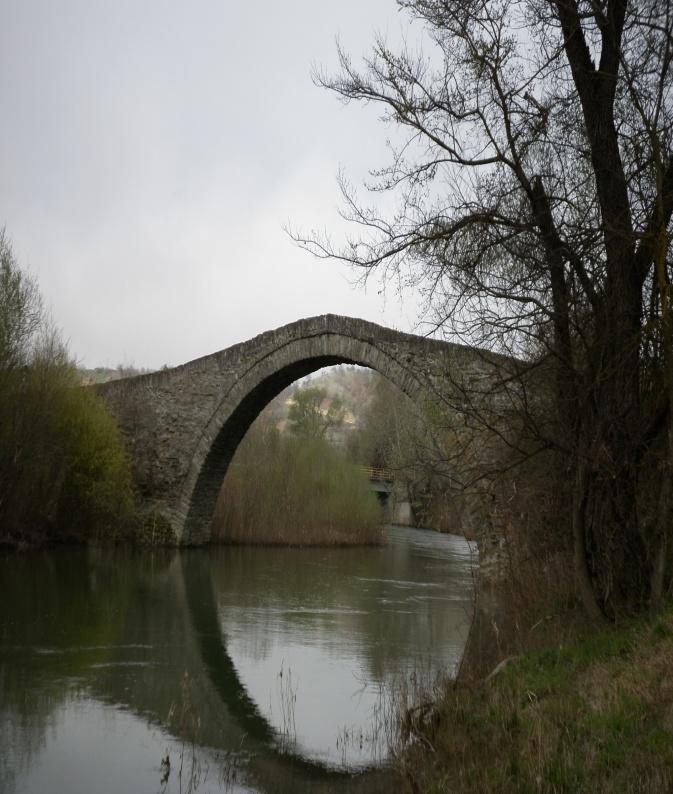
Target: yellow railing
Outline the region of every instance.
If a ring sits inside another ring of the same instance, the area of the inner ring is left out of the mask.
[[[395,481],[395,473],[391,470],[383,468],[371,467],[362,467],[362,471],[367,475],[370,480],[375,480],[389,482]]]

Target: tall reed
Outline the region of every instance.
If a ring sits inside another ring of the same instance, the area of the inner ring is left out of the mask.
[[[342,545],[378,543],[381,539],[382,516],[375,493],[371,491],[365,475],[346,459],[323,438],[302,438],[280,434],[270,423],[262,421],[253,426],[241,445],[226,476],[215,513],[213,537],[225,542],[236,543],[304,545]]]

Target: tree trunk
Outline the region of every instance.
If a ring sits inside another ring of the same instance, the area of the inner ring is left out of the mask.
[[[625,323],[618,304],[615,311],[613,303],[610,321],[598,335],[600,352],[592,371],[590,389],[592,410],[582,418],[585,457],[589,468],[586,483],[585,541],[588,552],[588,566],[595,593],[604,613],[612,619],[644,609],[650,595],[651,563],[638,521],[638,471],[640,412],[638,335],[630,323]]]
[[[573,559],[576,584],[580,597],[589,617],[596,623],[601,623],[605,621],[605,616],[599,604],[594,591],[587,562],[586,532],[585,528],[586,496],[586,461],[580,459],[576,464],[576,481],[573,493],[573,512],[572,519],[574,552]]]
[[[651,604],[654,609],[658,608],[662,603],[666,586],[666,565],[668,554],[668,536],[671,524],[673,500],[673,426],[669,410],[669,416],[666,431],[666,443],[664,453],[664,457],[661,462],[660,482],[660,490],[657,508],[656,523],[654,537],[654,547],[651,589]]]

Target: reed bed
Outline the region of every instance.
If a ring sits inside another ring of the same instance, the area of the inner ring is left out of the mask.
[[[213,539],[228,543],[274,545],[317,545],[332,546],[380,543],[382,538],[382,513],[375,494],[370,488],[365,474],[347,460],[323,438],[302,438],[278,433],[274,427],[253,427],[237,452],[226,476],[215,513]]]

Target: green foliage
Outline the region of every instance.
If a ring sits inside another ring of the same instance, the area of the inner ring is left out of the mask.
[[[381,535],[381,515],[377,500],[362,472],[350,463],[321,436],[283,435],[262,417],[251,429],[241,445],[225,479],[215,517],[213,536],[230,542],[307,545],[335,545],[379,542]]]
[[[72,533],[80,538],[94,535],[97,539],[114,539],[125,532],[134,507],[134,496],[130,462],[115,422],[102,403],[91,391],[71,387],[61,394],[61,406],[60,427],[63,446],[61,453],[65,471],[54,529],[62,536]]]
[[[298,436],[308,439],[324,438],[334,429],[338,428],[343,424],[345,411],[342,401],[336,397],[328,400],[327,393],[323,388],[308,387],[296,390],[288,411],[288,422],[291,432]]]
[[[0,240],[0,307],[1,319],[0,378],[0,541],[14,543],[70,538],[115,537],[132,514],[134,497],[130,465],[117,426],[95,394],[80,387],[76,371],[56,333],[45,318],[40,297],[34,282],[19,269],[4,235]]]

